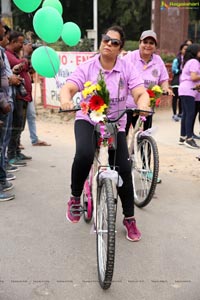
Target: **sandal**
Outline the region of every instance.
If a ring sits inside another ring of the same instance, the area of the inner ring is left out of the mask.
[[[21,144],[17,147],[20,149],[25,149],[25,147]]]
[[[51,146],[51,144],[47,143],[48,142],[38,140],[36,143],[32,144],[34,146]]]

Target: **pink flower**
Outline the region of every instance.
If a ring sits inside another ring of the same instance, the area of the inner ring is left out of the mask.
[[[157,98],[155,104],[157,108],[160,104],[161,100],[160,98],[159,98]]]
[[[84,101],[80,103],[81,111],[82,109],[83,114],[87,114],[89,109],[89,106],[87,102]]]

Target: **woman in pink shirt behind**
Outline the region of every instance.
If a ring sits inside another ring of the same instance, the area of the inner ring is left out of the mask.
[[[173,94],[169,87],[168,81],[169,77],[167,70],[163,61],[159,55],[155,54],[157,45],[157,36],[155,32],[151,30],[145,30],[141,35],[139,43],[139,50],[130,51],[121,58],[130,63],[132,63],[138,71],[140,75],[144,81],[144,85],[146,89],[150,86],[156,85],[160,85],[164,92],[168,92],[169,96]],[[138,117],[133,117],[131,113],[127,113],[127,119],[126,132],[128,135],[129,128],[132,122],[133,127],[134,127]],[[152,116],[148,116],[145,121],[144,128],[146,130],[152,126]],[[127,99],[127,107],[133,107],[133,100],[130,94]]]
[[[192,138],[193,134],[193,125],[195,114],[195,99],[197,95],[197,91],[193,89],[200,80],[200,44],[193,44],[187,47],[184,59],[182,73],[180,77],[180,83],[178,92],[181,100],[182,106],[182,114],[180,135],[179,144],[181,145],[183,144],[190,148],[194,149],[199,148],[194,139]]]
[[[80,65],[77,68],[67,79],[66,83],[62,88],[60,95],[62,109],[69,109],[73,107],[72,99],[76,92],[84,90],[84,83],[90,81],[95,84],[97,83],[99,71],[103,73],[110,97],[110,103],[108,111],[108,115],[112,114],[112,118],[117,117],[121,110],[126,109],[126,102],[128,91],[130,91],[139,107],[140,108],[149,111],[150,100],[148,94],[145,89],[142,80],[134,66],[118,57],[124,44],[124,33],[121,27],[117,26],[113,26],[105,31],[102,38],[98,54]],[[72,171],[71,196],[68,202],[67,214],[66,217],[71,223],[76,223],[80,220],[80,216],[76,216],[72,215],[70,210],[73,205],[79,206],[84,183],[89,173],[94,158],[96,146],[93,139],[94,129],[94,125],[89,116],[80,111],[76,113],[75,128],[76,151],[72,167]],[[123,181],[123,185],[118,189],[120,198],[122,203],[124,217],[123,224],[127,232],[126,238],[131,241],[139,241],[141,237],[141,232],[137,229],[134,214],[134,203],[133,188],[131,172],[131,165],[127,147],[125,130],[126,122],[126,115],[119,121],[119,131],[117,137],[117,141],[116,162],[119,167],[119,173]],[[109,161],[111,162],[115,156],[114,151],[109,151]],[[85,101],[89,101],[91,97],[87,97]]]

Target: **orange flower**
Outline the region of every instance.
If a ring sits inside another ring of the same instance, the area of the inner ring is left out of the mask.
[[[87,114],[89,110],[89,106],[87,102],[84,101],[80,103],[81,111],[82,109],[83,114]]]

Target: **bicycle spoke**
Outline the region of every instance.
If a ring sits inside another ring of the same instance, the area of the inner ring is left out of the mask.
[[[135,203],[138,207],[142,207],[148,204],[151,200],[155,191],[156,186],[157,182],[159,163],[158,152],[155,140],[150,136],[144,136],[139,139],[137,152],[133,156],[133,160],[136,159],[133,163],[133,172],[132,170],[133,178],[133,182],[135,194],[134,199],[135,197]]]

